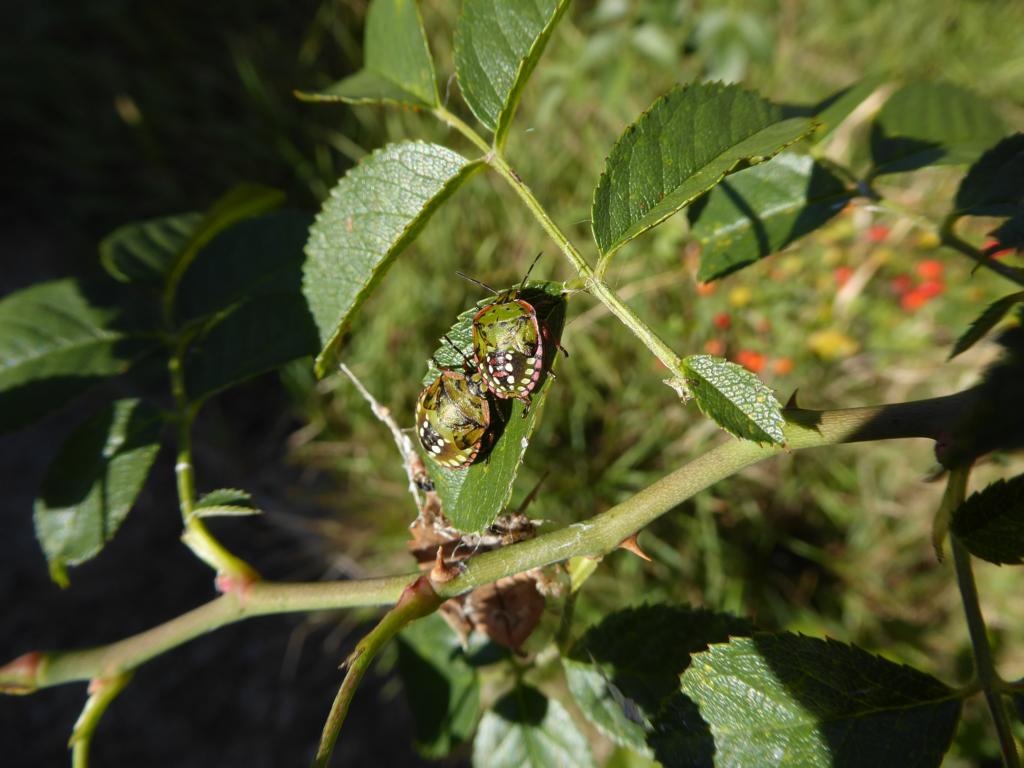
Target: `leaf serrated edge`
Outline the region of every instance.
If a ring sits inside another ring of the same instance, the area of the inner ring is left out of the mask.
[[[571,0],[558,0],[554,12],[539,34],[535,38],[527,53],[520,61],[515,77],[498,115],[493,142],[494,146],[500,151],[503,149],[523,92],[546,47],[556,27],[569,6]]]
[[[195,508],[189,515],[187,520],[191,520],[197,518],[222,517],[236,517],[262,515],[263,511],[257,508],[234,505],[211,505]]]
[[[461,155],[446,147],[428,142],[414,141],[391,143],[376,150],[353,167],[343,178],[351,178],[351,174],[363,168],[372,161],[395,147],[422,147],[439,148],[462,159],[464,163],[459,170],[443,183],[440,188],[402,230],[373,270],[372,275],[355,296],[349,309],[335,321],[335,329],[315,358],[314,369],[317,378],[322,378],[333,371],[334,358],[355,314],[390,268],[396,258],[416,237],[442,203],[485,164],[482,159],[467,160]],[[326,204],[318,213],[310,229],[311,233],[320,223],[326,214]],[[332,198],[339,185],[335,185],[331,193]]]
[[[740,439],[752,441],[760,445],[772,445],[785,447],[785,438],[781,428],[785,423],[785,419],[781,414],[782,406],[775,395],[774,391],[755,374],[742,366],[727,360],[709,355],[690,355],[681,362],[683,372],[687,379],[692,375],[696,377],[719,393],[735,407],[759,431],[766,436],[766,440],[759,440],[740,434],[721,422],[710,412],[706,410],[696,390],[686,381],[689,390],[700,411],[728,433]],[[744,413],[736,403],[721,390],[692,367],[688,361],[697,357],[705,357],[720,360],[727,365],[731,365],[752,376],[771,398],[777,407],[779,422],[779,429],[782,439],[776,439],[752,419]]]
[[[433,101],[426,101],[381,71],[366,66],[364,53],[363,68],[333,84],[337,85],[358,75],[363,72],[369,72],[386,81],[410,97],[410,101],[399,101],[389,97],[377,98],[368,97],[362,98],[345,97],[319,92],[293,90],[293,96],[301,101],[309,103],[342,103],[358,105],[383,104],[399,107],[407,106],[433,108],[440,104],[435,67],[426,33],[418,0],[411,0],[418,23],[419,35],[430,66]]]
[[[1003,319],[1016,303],[1024,302],[1024,290],[1004,297],[992,303],[972,322],[968,328],[956,341],[948,356],[947,361],[952,359],[969,349],[982,338]]]
[[[594,212],[597,197],[607,175],[609,161],[624,138],[636,130],[637,126],[662,102],[666,100],[675,93],[697,88],[716,87],[719,93],[731,88],[751,95],[760,100],[773,106],[778,107],[755,91],[736,84],[725,83],[721,81],[713,81],[705,83],[691,83],[675,86],[652,103],[650,107],[624,129],[605,158],[605,169],[601,174],[592,194],[591,207],[591,228],[592,236],[604,259],[608,259],[627,243],[663,222],[691,204],[698,198],[718,185],[727,176],[737,171],[737,166],[752,167],[768,160],[798,142],[806,138],[814,132],[818,124],[814,118],[807,118],[807,127],[802,133],[768,155],[738,159],[733,166],[707,185],[703,190],[687,199],[674,210],[626,237],[617,243],[612,243],[608,250],[603,249],[594,227]],[[747,137],[748,138],[771,126],[796,118],[781,118]],[[719,155],[711,161],[718,159]]]

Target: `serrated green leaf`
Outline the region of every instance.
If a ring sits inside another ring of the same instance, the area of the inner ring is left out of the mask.
[[[283,204],[286,196],[279,190],[256,184],[243,183],[235,186],[213,204],[204,214],[185,247],[177,256],[167,271],[164,290],[164,312],[169,316],[174,306],[180,280],[200,251],[215,237],[223,231],[244,219],[266,213]]]
[[[522,93],[555,27],[569,4],[569,0],[530,0],[526,2],[503,2],[499,0],[465,0],[456,30],[455,47],[456,71],[464,98],[476,117],[495,134],[494,143],[499,148],[503,146]]]
[[[311,228],[305,250],[307,257],[303,273],[303,289],[319,333],[321,350],[316,360],[316,373],[320,378],[333,370],[338,348],[355,313],[403,249],[412,242],[437,208],[480,166],[478,161],[471,162],[444,147],[420,142],[390,144],[374,153],[348,172],[333,189]]]
[[[253,505],[251,496],[248,492],[237,489],[217,489],[201,497],[195,504],[193,508],[192,516],[201,518],[214,517],[234,517],[260,515],[262,511]]]
[[[971,167],[961,183],[956,195],[954,208],[957,213],[982,216],[1008,216],[1024,212],[1024,133],[1018,133],[1001,141],[982,155]]]
[[[872,125],[871,152],[876,175],[913,170],[929,165],[971,163],[986,149],[1001,138],[1005,132],[1004,124],[986,100],[965,89],[948,83],[916,82],[905,85],[886,101]]]
[[[1024,475],[1019,475],[1009,480],[998,480],[980,491],[973,494],[953,513],[951,531],[973,555],[996,564],[1021,564],[1024,560]]]
[[[183,275],[178,290],[176,316],[179,321],[186,323],[224,310],[238,302],[276,293],[300,293],[305,244],[312,218],[309,214],[292,211],[281,211],[242,221],[220,233],[201,250]]]
[[[134,282],[161,285],[173,263],[184,250],[202,221],[202,215],[198,213],[185,213],[179,215],[163,217],[123,225],[115,230],[101,241],[99,248],[101,262],[105,270],[113,277],[122,282]]]
[[[702,717],[709,724],[715,740],[715,767],[788,766],[803,768],[831,768],[838,765],[859,765],[886,768],[939,766],[953,736],[961,710],[958,693],[923,672],[894,663],[850,645],[786,633],[737,638],[696,655],[682,678],[681,691],[698,703]]]
[[[956,341],[948,359],[952,359],[971,347],[997,325],[1016,304],[1024,301],[1024,292],[1019,292],[1004,297],[991,304],[973,321],[969,327]]]
[[[473,757],[473,768],[550,768],[554,766],[571,766],[575,768],[590,768],[595,765],[586,739],[577,729],[570,715],[558,701],[547,698],[534,688],[522,684],[500,699],[483,717],[474,742]]]
[[[812,111],[816,124],[813,139],[814,143],[820,143],[832,133],[844,120],[876,91],[885,80],[877,76],[869,76],[847,87],[819,102]]]
[[[79,564],[95,556],[113,536],[127,515],[143,485],[159,449],[159,435],[162,423],[159,411],[147,404],[133,398],[108,404],[73,431],[48,469],[34,507],[35,533],[46,555],[52,579],[62,586],[68,586],[67,566]]]
[[[110,297],[96,295],[93,286],[71,279],[36,284],[0,299],[0,432],[20,427],[57,408],[103,379],[125,372],[138,357],[156,345],[152,339],[131,335],[117,328],[121,309],[108,303]]]
[[[480,686],[478,673],[468,662],[466,653],[451,629],[439,615],[434,614],[412,624],[399,635],[397,666],[415,722],[415,744],[418,751],[426,757],[436,759],[445,756],[471,736],[479,713]]]
[[[434,68],[416,0],[373,0],[368,8],[364,36],[364,68],[355,74],[342,80],[322,92],[301,92],[296,94],[299,98],[309,101],[337,101],[349,103],[389,103],[431,107],[439,105]]]
[[[539,422],[553,377],[546,376],[532,395],[532,404],[527,415],[523,417],[524,404],[517,400],[510,406],[509,401],[491,398],[491,427],[500,433],[486,458],[482,456],[470,467],[463,469],[445,469],[434,463],[417,442],[442,503],[443,512],[449,521],[461,531],[472,532],[480,530],[491,524],[504,509],[512,495],[515,480],[529,444],[529,439]],[[562,297],[563,284],[551,282],[530,282],[520,296],[532,304],[548,326],[554,339],[560,339],[565,313],[565,301]],[[459,316],[447,335],[467,359],[473,360],[471,336],[472,319],[478,309],[494,300],[491,296]],[[425,387],[439,375],[433,360],[448,368],[461,371],[465,365],[463,357],[443,340],[434,354],[423,381]],[[544,349],[545,371],[557,361],[557,349],[549,344]],[[496,408],[500,410],[500,417],[493,414]]]
[[[781,407],[774,394],[757,376],[742,366],[708,355],[692,355],[681,361],[688,388],[701,411],[725,430],[738,437],[760,443],[784,444],[783,430],[784,420],[781,414]]]
[[[609,254],[695,200],[729,174],[773,156],[811,131],[812,122],[806,118],[783,119],[783,109],[738,86],[711,83],[690,85],[674,89],[660,99],[623,133],[613,148],[594,194],[592,210],[592,232],[602,253]]]
[[[293,360],[315,354],[318,346],[316,329],[304,297],[297,293],[280,293],[261,296],[240,304],[211,324],[193,344],[185,361],[185,386],[190,400],[197,401],[250,378],[275,369]]]
[[[729,636],[750,634],[750,622],[730,615],[680,606],[652,605],[628,609],[611,614],[586,632],[563,659],[568,686],[579,708],[595,726],[611,739],[646,754],[651,754],[648,744],[658,714],[666,698],[678,692],[679,676],[689,664],[691,654],[704,649],[710,644],[727,640]]]
[[[1024,250],[1024,214],[1022,214],[1008,219],[989,233],[1001,246],[1008,248],[1012,248],[1020,251]]]
[[[691,234],[702,243],[699,280],[708,281],[725,275],[780,250],[799,238],[824,224],[836,214],[853,195],[839,178],[809,156],[783,153],[770,161],[734,174],[690,207]]]
[[[251,494],[244,490],[231,488],[224,488],[212,491],[204,495],[196,501],[194,507],[197,509],[207,507],[220,506],[253,507]]]
[[[647,737],[647,741],[662,768],[712,768],[715,764],[715,743],[709,724],[703,719],[695,702],[679,691],[665,700],[652,727],[652,731]]]

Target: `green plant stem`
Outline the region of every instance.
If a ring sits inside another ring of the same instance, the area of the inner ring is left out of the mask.
[[[435,116],[454,128],[484,152],[487,161],[512,188],[569,261],[591,294],[600,301],[676,376],[681,376],[680,359],[611,289],[603,280],[604,270],[607,266],[607,258],[601,260],[596,272],[552,219],[519,175],[514,171],[501,154],[495,151],[468,125],[441,106],[434,110]]]
[[[44,652],[36,667],[33,679],[18,678],[19,685],[30,690],[77,681],[111,677],[135,668],[156,656],[210,631],[247,618],[266,615],[368,606],[382,606],[394,603],[416,574],[405,574],[386,578],[334,582],[281,584],[269,582],[256,582],[243,591],[226,594],[149,630],[108,645],[78,650]],[[0,669],[0,684],[8,678]]]
[[[1006,686],[997,673],[988,639],[968,551],[955,535],[950,538],[956,575],[970,636],[977,679],[983,693],[996,729],[1004,764],[1008,768],[1020,768],[1020,761],[1002,693]],[[961,504],[965,496],[968,467],[951,470],[947,488],[947,495],[955,495]]]
[[[603,304],[676,376],[682,376],[679,357],[611,289],[603,280],[600,274],[594,271],[571,242],[553,221],[528,187],[501,156],[493,156],[490,163],[513,189],[574,267],[590,293]]]
[[[243,583],[254,581],[259,577],[252,567],[226,549],[209,531],[202,519],[193,514],[196,497],[192,450],[191,430],[196,411],[195,405],[189,402],[184,383],[183,361],[185,346],[182,342],[172,353],[168,362],[172,392],[176,408],[177,432],[177,454],[175,468],[179,506],[184,526],[182,541],[192,550],[194,554],[209,565],[219,574],[226,574]]]
[[[328,765],[338,736],[357,688],[376,655],[391,638],[412,621],[434,612],[443,601],[434,590],[427,575],[422,575],[403,591],[397,603],[366,636],[362,638],[346,662],[347,672],[333,703],[323,730],[317,753],[312,764],[314,768],[324,768]]]
[[[973,389],[943,397],[907,403],[832,411],[786,410],[786,449],[730,439],[649,486],[631,498],[590,519],[517,544],[473,557],[455,579],[434,588],[442,598],[452,597],[507,576],[579,556],[601,556],[616,549],[623,540],[705,488],[757,462],[783,452],[843,443],[912,437],[935,438],[984,391]],[[412,578],[409,574],[380,579],[307,584],[253,583],[244,590],[227,594],[159,626],[113,644],[91,649],[47,652],[27,669],[21,659],[0,670],[0,691],[7,685],[23,691],[97,677],[107,677],[132,669],[175,646],[224,625],[253,616],[395,603]]]
[[[110,704],[125,687],[131,679],[131,671],[110,678],[94,679],[90,687],[90,695],[74,726],[69,744],[72,750],[72,768],[88,768],[89,754],[92,737],[102,716]]]
[[[450,126],[465,137],[486,155],[489,155],[494,150],[476,131],[457,116],[442,106],[438,106],[432,110],[435,117]]]

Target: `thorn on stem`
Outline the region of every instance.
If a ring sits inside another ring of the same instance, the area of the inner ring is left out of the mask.
[[[634,533],[622,541],[617,547],[623,549],[631,553],[648,562],[653,562],[652,558],[644,552],[638,543],[638,533]]]
[[[444,561],[443,549],[440,545],[437,549],[435,563],[430,572],[429,576],[432,583],[441,584],[447,583],[453,579],[459,574],[461,569],[458,564],[447,565]]]

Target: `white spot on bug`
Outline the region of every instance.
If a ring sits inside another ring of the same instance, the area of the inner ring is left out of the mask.
[[[489,364],[488,367],[489,372],[492,373],[494,372],[494,366]]]
[[[522,384],[527,384],[531,383],[532,379],[529,377],[523,377],[520,382]]]
[[[515,381],[515,377],[513,375],[509,375],[506,380],[509,385],[514,385]]]
[[[513,370],[513,365],[510,363],[506,363],[504,367],[505,371],[510,372],[514,371]]]
[[[431,447],[431,451],[435,454],[439,454],[442,452],[442,448],[440,444],[436,444]]]

